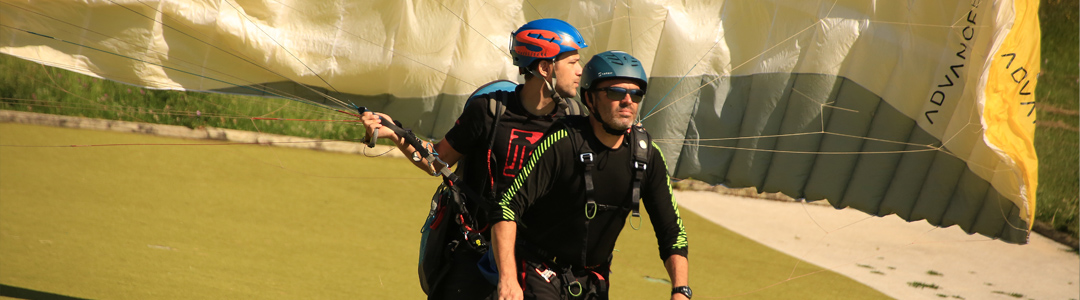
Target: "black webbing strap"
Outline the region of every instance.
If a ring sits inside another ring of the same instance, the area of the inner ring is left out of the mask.
[[[599,208],[594,199],[594,187],[592,173],[594,159],[593,154],[586,144],[582,146],[587,152],[583,153],[579,155],[579,159],[584,165],[584,169],[583,174],[585,183],[586,193],[585,215],[584,228],[581,257],[581,263],[583,268],[587,263],[588,236],[589,234],[588,230],[590,221],[594,218]],[[579,290],[578,295],[574,295],[575,297],[580,295],[580,283],[578,283]],[[568,290],[573,295],[574,292],[568,286]]]
[[[492,185],[488,193],[492,200],[495,196],[494,176],[490,174],[490,168],[491,164],[494,159],[491,154],[491,150],[494,144],[496,133],[502,114],[505,110],[504,102],[508,97],[509,93],[504,91],[496,91],[489,94],[487,98],[489,102],[489,109],[493,119],[488,136],[487,152],[484,153],[485,164],[488,166],[489,172],[488,182]],[[446,178],[453,182],[452,187],[457,189],[466,195],[466,201],[478,201],[479,205],[483,205],[484,202],[479,192],[471,189],[459,180],[465,172],[467,172],[469,156],[465,156],[458,164],[458,168]],[[469,220],[455,218],[467,236],[474,235],[478,238],[473,238],[485,245],[487,244],[477,232],[483,229],[472,227],[479,224],[473,215],[469,212],[465,203],[462,201],[457,204],[459,209],[462,214],[468,215]],[[470,159],[477,159],[480,157],[474,157]]]
[[[632,168],[634,173],[632,184],[632,202],[631,207],[632,217],[640,217],[639,208],[641,183],[647,168],[649,145],[648,137],[643,128],[639,126],[633,126],[630,134],[631,142],[631,152],[633,156]]]
[[[594,164],[594,155],[592,150],[587,141],[582,138],[580,132],[570,128],[569,132],[572,137],[571,140],[577,145],[580,152],[579,159],[584,164],[583,173],[586,192],[585,193],[586,200],[585,209],[585,216],[583,238],[581,248],[581,258],[580,262],[583,268],[587,265],[588,231],[590,221],[594,218],[599,209],[594,197],[595,193],[595,188],[592,176]],[[575,297],[580,296],[582,291],[580,282],[569,273],[562,283],[566,286],[568,292]],[[569,282],[571,278],[578,288],[576,294]]]
[[[489,194],[492,199],[497,199],[496,191],[496,187],[493,174],[490,166],[495,159],[491,152],[493,148],[497,129],[502,115],[505,111],[504,101],[508,98],[508,92],[502,91],[497,91],[493,93],[493,97],[489,101],[495,102],[495,110],[493,111],[494,119],[491,129],[489,132],[489,141],[485,155],[486,164],[488,165],[488,169],[489,181],[491,185]]]
[[[574,130],[570,130],[571,139],[580,151],[579,159],[583,164],[583,175],[585,187],[585,196],[586,200],[585,207],[585,216],[581,258],[581,263],[583,268],[587,268],[588,230],[590,221],[596,216],[597,212],[601,211],[626,209],[622,207],[614,205],[600,204],[595,201],[595,187],[592,175],[594,167],[595,158],[592,150],[587,141],[582,137],[580,133]],[[573,295],[574,291],[568,286],[568,289]],[[580,294],[580,282],[578,285]],[[637,193],[637,189],[635,189],[635,194]]]
[[[588,230],[590,221],[595,217],[597,212],[604,210],[615,210],[627,208],[614,205],[598,204],[595,200],[595,188],[592,176],[595,160],[594,153],[581,133],[573,129],[575,126],[566,126],[570,128],[569,133],[572,142],[579,151],[579,159],[583,165],[583,176],[585,188],[585,213],[584,230],[582,243],[581,262],[583,269],[587,269]],[[634,173],[632,183],[631,207],[628,208],[632,213],[632,217],[641,217],[639,212],[641,183],[647,168],[649,145],[648,136],[644,129],[635,125],[626,138],[629,139],[633,160],[631,164]],[[572,282],[564,282],[569,292],[576,297],[582,293],[581,284],[574,278]],[[576,292],[572,286],[576,284],[578,288]]]

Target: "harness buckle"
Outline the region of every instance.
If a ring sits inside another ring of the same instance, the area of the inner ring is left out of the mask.
[[[581,162],[588,163],[593,162],[593,154],[591,153],[584,153],[579,156]]]
[[[647,164],[643,162],[637,161],[635,160],[633,163],[633,168],[639,170],[645,171],[647,168]]]

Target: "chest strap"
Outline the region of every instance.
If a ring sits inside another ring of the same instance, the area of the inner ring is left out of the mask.
[[[587,141],[580,137],[580,133],[571,133],[576,137],[571,139],[578,145],[579,152],[579,159],[583,165],[583,174],[585,189],[585,217],[581,259],[582,265],[587,264],[586,256],[588,246],[589,224],[599,211],[627,209],[628,208],[616,205],[599,204],[595,200],[595,187],[592,176],[594,165],[594,154]],[[638,221],[637,227],[631,220],[631,227],[636,230],[640,228],[640,210],[641,184],[648,166],[647,161],[649,143],[647,133],[639,126],[633,126],[631,132],[625,137],[630,139],[629,147],[633,158],[631,168],[633,173],[631,185],[632,186],[630,210],[632,219],[637,217]]]

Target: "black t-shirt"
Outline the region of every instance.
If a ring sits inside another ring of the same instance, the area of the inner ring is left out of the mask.
[[[581,150],[569,135],[576,131],[594,152],[592,177],[594,184],[594,202],[605,205],[631,207],[633,153],[629,149],[640,145],[631,145],[630,138],[624,138],[624,144],[614,150],[602,144],[593,134],[584,117],[570,116],[575,122],[560,122],[553,126],[511,187],[500,199],[499,210],[493,210],[489,216],[490,222],[513,221],[519,222],[518,239],[528,247],[539,248],[562,263],[581,267],[582,244],[585,232],[585,188],[583,172],[585,164],[580,161]],[[650,144],[651,149],[640,191],[643,205],[654,228],[662,261],[675,253],[687,257],[688,251],[685,231],[678,211],[678,206],[671,192],[670,181],[662,154],[655,144]],[[629,210],[600,210],[588,224],[588,243],[585,266],[595,266],[606,262],[613,250],[618,236],[626,222]]]
[[[494,119],[487,97],[495,94],[480,95],[477,99],[472,99],[445,138],[449,145],[465,157],[456,165],[468,187],[485,197],[498,196],[507,188],[538,144],[554,120],[563,116],[563,112],[557,108],[553,114],[542,116],[533,115],[523,106],[520,96],[522,87],[520,84],[506,99],[504,112],[495,131],[494,141],[488,153]],[[470,199],[466,206],[481,224],[477,224],[477,228],[486,227],[486,210],[494,208],[495,200],[489,199],[479,203]],[[495,188],[492,194],[493,183]]]

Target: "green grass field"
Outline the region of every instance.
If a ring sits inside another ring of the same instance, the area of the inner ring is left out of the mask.
[[[1080,2],[1073,0],[1043,0],[1040,9],[1040,20],[1042,33],[1042,71],[1036,91],[1037,113],[1037,126],[1035,140],[1036,151],[1040,161],[1036,219],[1049,224],[1057,230],[1068,232],[1074,237],[1080,237],[1080,154],[1080,112],[1080,45]]]
[[[151,136],[0,123],[0,285],[72,297],[98,299],[423,299],[416,274],[419,228],[426,215],[429,197],[439,182],[418,172],[406,160],[249,145],[63,147],[67,145],[213,143]],[[737,295],[736,299],[879,299],[888,297],[847,278],[764,247],[684,210],[683,217],[691,242],[691,279],[697,300]],[[666,278],[648,221],[640,231],[626,230],[620,239],[613,269],[613,299],[667,299],[670,285],[645,278]],[[11,289],[0,288],[0,295],[10,296]]]

